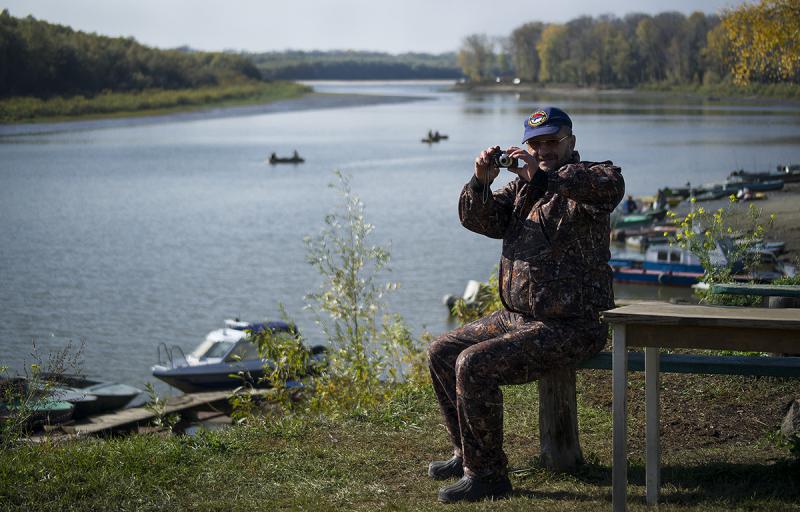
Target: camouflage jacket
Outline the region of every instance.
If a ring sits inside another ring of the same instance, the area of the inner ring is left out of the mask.
[[[539,318],[597,318],[599,312],[613,307],[612,271],[609,266],[610,214],[624,196],[624,182],[620,169],[609,162],[582,162],[575,151],[570,163],[553,172],[537,174],[531,183],[518,178],[490,195],[475,177],[463,188],[459,203],[459,214],[462,225],[474,232],[503,241],[499,275],[500,297],[507,310]]]

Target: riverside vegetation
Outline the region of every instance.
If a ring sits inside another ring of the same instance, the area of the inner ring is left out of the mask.
[[[271,101],[299,96],[310,91],[309,87],[292,83],[264,81],[258,69],[245,57],[235,54],[191,51],[187,49],[159,50],[141,45],[131,38],[114,38],[85,33],[31,18],[15,18],[5,9],[0,15],[0,122],[15,122],[35,120],[56,120],[80,116],[97,117],[113,115],[158,114],[211,106],[224,106]]]
[[[413,340],[398,318],[385,313],[382,296],[393,287],[379,280],[389,261],[387,249],[368,244],[372,227],[365,222],[363,206],[342,176],[338,186],[343,198],[341,209],[325,218],[325,227],[318,236],[307,238],[309,260],[322,274],[322,287],[308,298],[329,338],[331,366],[304,376],[305,356],[296,336],[258,339],[263,353],[280,362],[269,377],[275,386],[269,403],[237,402],[238,420],[231,428],[188,436],[143,435],[15,445],[0,450],[0,501],[5,509],[126,510],[200,509],[205,510],[442,510],[434,495],[440,483],[427,479],[426,463],[450,450],[421,355],[423,340]],[[774,434],[783,413],[781,405],[796,395],[796,383],[782,379],[664,374],[663,378],[663,498],[659,510],[726,511],[737,509],[772,511],[800,509],[800,463],[787,452],[786,442]],[[572,474],[555,474],[539,468],[536,447],[538,416],[536,383],[504,388],[506,441],[516,493],[498,502],[457,505],[458,510],[506,510],[569,511],[606,510],[610,507],[611,420],[610,374],[584,370],[578,374],[578,402],[581,440],[587,463]],[[630,471],[631,510],[648,510],[644,503],[644,381],[639,373],[630,377]],[[287,385],[299,378],[303,387]]]

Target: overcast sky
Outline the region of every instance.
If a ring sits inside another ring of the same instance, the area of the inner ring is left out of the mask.
[[[528,21],[564,22],[582,15],[612,14],[620,17],[632,12],[654,14],[668,10],[690,13],[696,10],[716,14],[723,8],[742,4],[742,0],[673,0],[669,2],[648,0],[564,0],[560,1],[486,0],[218,0],[0,0],[0,5],[17,17],[31,16],[51,22],[68,25],[76,29],[111,36],[130,36],[147,45],[165,48],[187,45],[200,50],[234,49],[252,51],[333,49],[375,50],[396,53],[411,51],[437,53],[457,50],[464,36],[477,33],[506,37],[515,28]]]

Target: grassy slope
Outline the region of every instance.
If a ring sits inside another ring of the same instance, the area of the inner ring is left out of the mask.
[[[109,510],[443,510],[434,500],[440,483],[428,480],[424,469],[430,459],[447,456],[448,446],[430,387],[409,388],[372,416],[333,421],[320,418],[272,419],[264,423],[191,437],[134,436],[103,441],[92,439],[60,444],[18,448],[0,452],[0,502],[10,509]],[[800,463],[787,458],[788,452],[767,439],[781,418],[781,405],[796,392],[796,382],[751,378],[665,375],[663,389],[663,503],[659,510],[727,511],[734,510],[800,510]],[[587,463],[576,475],[553,474],[536,467],[538,425],[535,384],[506,387],[506,447],[512,467],[515,496],[501,502],[460,505],[451,508],[462,510],[583,511],[610,509],[610,376],[608,372],[580,372],[578,385],[582,443]],[[640,374],[632,379],[630,396],[630,510],[646,510],[643,499],[643,380]]]
[[[45,100],[27,97],[14,97],[0,100],[0,123],[37,122],[49,122],[69,120],[126,117],[141,115],[157,115],[231,106],[264,103],[297,97],[309,92],[309,88],[300,84],[288,82],[247,82],[239,84],[181,90],[148,90],[140,92],[106,92],[89,99],[79,96],[67,98],[58,97]]]

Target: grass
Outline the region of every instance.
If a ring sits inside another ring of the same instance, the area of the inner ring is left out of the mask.
[[[274,418],[190,437],[144,435],[21,446],[0,452],[0,502],[5,510],[358,510],[442,510],[435,497],[440,483],[429,480],[424,471],[429,460],[448,456],[449,448],[430,386],[403,385],[389,402],[365,415],[346,415],[337,419],[308,415]],[[800,510],[800,463],[773,439],[785,401],[797,394],[795,381],[743,377],[664,375],[662,399],[663,484],[661,510],[719,511],[742,510]],[[538,422],[535,384],[504,387],[506,406],[506,448],[511,464],[515,494],[506,500],[450,506],[458,510],[584,511],[610,509],[611,458],[610,373],[584,370],[578,376],[580,435],[587,463],[575,474],[555,474],[537,467]],[[644,384],[641,374],[632,376],[629,394],[630,510],[644,510]]]
[[[16,97],[0,99],[0,123],[41,122],[50,122],[67,120],[124,117],[143,115],[160,115],[178,112],[200,110],[212,107],[223,107],[263,103],[297,97],[311,91],[308,87],[300,84],[288,82],[244,82],[240,83],[193,89],[170,90],[154,89],[137,92],[104,92],[93,97],[75,96],[44,99],[32,97]]]

